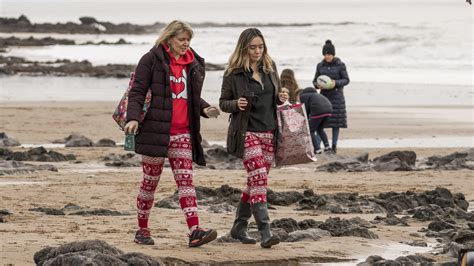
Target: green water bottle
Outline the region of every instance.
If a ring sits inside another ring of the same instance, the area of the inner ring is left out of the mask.
[[[125,135],[124,150],[129,151],[135,151],[135,134],[127,134]]]

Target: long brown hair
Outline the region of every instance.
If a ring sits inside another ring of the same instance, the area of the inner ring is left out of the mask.
[[[241,33],[234,51],[230,57],[228,64],[225,71],[225,75],[229,75],[235,70],[239,68],[243,68],[247,71],[250,71],[250,59],[248,51],[249,49],[250,43],[255,37],[259,37],[263,40],[264,48],[262,58],[259,63],[263,65],[263,70],[266,74],[274,71],[273,66],[272,68],[273,61],[269,55],[267,49],[266,45],[265,40],[261,31],[256,28],[248,28]]]
[[[291,69],[285,69],[281,72],[281,76],[280,78],[282,87],[285,87],[289,90],[290,94],[290,100],[289,98],[290,103],[294,103],[297,101],[296,92],[297,91],[299,87],[297,82],[295,78],[294,71]]]

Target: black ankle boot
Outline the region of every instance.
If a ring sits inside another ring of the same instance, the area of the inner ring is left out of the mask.
[[[337,145],[332,145],[332,151],[335,153],[337,153]]]
[[[236,217],[232,228],[230,233],[232,238],[240,240],[241,243],[246,244],[255,244],[256,240],[248,235],[248,221],[252,215],[251,204],[240,201],[236,213]]]
[[[261,248],[270,248],[274,245],[280,244],[280,239],[278,236],[272,235],[270,227],[270,219],[268,214],[267,203],[257,203],[252,206],[252,212],[258,227],[258,230],[261,236]]]

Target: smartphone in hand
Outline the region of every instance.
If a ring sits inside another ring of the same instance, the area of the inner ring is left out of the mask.
[[[124,150],[129,151],[135,151],[135,136],[132,132],[132,134],[127,134],[125,135]]]

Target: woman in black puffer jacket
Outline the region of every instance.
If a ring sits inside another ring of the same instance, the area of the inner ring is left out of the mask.
[[[344,86],[348,85],[350,81],[345,65],[339,58],[335,57],[335,48],[331,41],[332,40],[327,40],[322,50],[324,58],[317,66],[316,72],[313,81],[314,86],[321,89],[321,94],[328,98],[332,105],[333,109],[332,115],[329,119],[325,127],[332,128],[332,148],[333,152],[337,152],[337,144],[340,128],[347,128],[347,120],[345,103],[344,92],[343,93]],[[329,76],[332,80],[333,87],[330,89],[323,89],[317,85],[317,78],[321,75]]]

